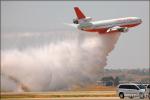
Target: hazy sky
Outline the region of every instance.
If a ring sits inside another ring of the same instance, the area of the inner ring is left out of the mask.
[[[34,32],[48,32],[52,31],[71,30],[75,30],[63,24],[64,23],[72,23],[72,19],[76,17],[73,10],[73,7],[76,6],[80,7],[86,15],[91,17],[95,20],[100,20],[123,17],[134,16],[140,17],[142,19],[143,23],[137,27],[131,29],[126,33],[122,33],[119,40],[118,41],[114,51],[111,52],[108,58],[108,63],[107,67],[110,68],[148,68],[149,66],[149,2],[147,1],[19,1],[2,1],[1,4],[1,17],[2,45],[2,49],[9,49],[16,48],[25,44],[19,44],[21,43],[28,42],[28,39],[24,40],[24,42],[19,42],[23,40],[21,40],[16,37],[15,38],[15,33],[19,33]],[[37,39],[38,38],[33,38],[28,44],[32,44],[33,41]],[[7,35],[11,35],[10,34],[14,36],[12,37],[7,37]],[[50,38],[43,38],[48,40]],[[39,41],[40,43],[40,38]]]

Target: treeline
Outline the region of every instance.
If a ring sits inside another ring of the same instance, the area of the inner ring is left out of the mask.
[[[148,69],[105,69],[106,74],[108,72],[109,73],[114,72],[118,73],[116,72],[128,72],[128,74],[132,74],[143,75],[150,75],[150,68],[146,68]]]
[[[139,83],[144,83],[142,84],[150,83],[150,76],[149,69],[105,69],[105,70],[101,78],[101,79],[98,80],[99,83],[97,83],[102,85],[109,86],[116,86],[121,83],[126,83],[130,82]]]

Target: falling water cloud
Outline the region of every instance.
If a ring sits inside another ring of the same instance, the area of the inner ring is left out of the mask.
[[[1,91],[35,91],[66,90],[70,89],[76,85],[84,85],[89,84],[96,81],[103,70],[107,63],[107,58],[108,54],[112,51],[121,33],[103,34],[94,33],[78,32],[62,32],[54,33],[56,32],[46,33],[47,34],[51,34],[47,43],[43,42],[43,44],[38,46],[33,46],[25,47],[21,50],[17,48],[6,49],[2,50],[1,55]],[[29,39],[33,38],[36,34],[31,33],[27,33],[17,38],[24,38]],[[38,39],[42,39],[41,35],[46,35],[42,33],[38,33]],[[19,33],[22,34],[24,33]]]

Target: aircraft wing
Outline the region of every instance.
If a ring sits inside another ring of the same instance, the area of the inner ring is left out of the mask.
[[[115,26],[110,28],[107,30],[107,32],[114,31],[127,32],[128,30],[128,28],[126,27]]]

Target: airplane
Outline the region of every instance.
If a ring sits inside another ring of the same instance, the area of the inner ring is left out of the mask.
[[[79,29],[80,30],[90,32],[98,32],[99,34],[103,34],[117,32],[128,32],[129,28],[134,27],[142,23],[142,20],[140,18],[136,17],[129,17],[121,18],[106,20],[96,21],[92,21],[92,18],[90,17],[86,17],[83,13],[78,7],[74,7],[75,12],[77,17],[76,19],[73,19],[73,23],[75,24],[70,24],[70,25],[75,27]]]

